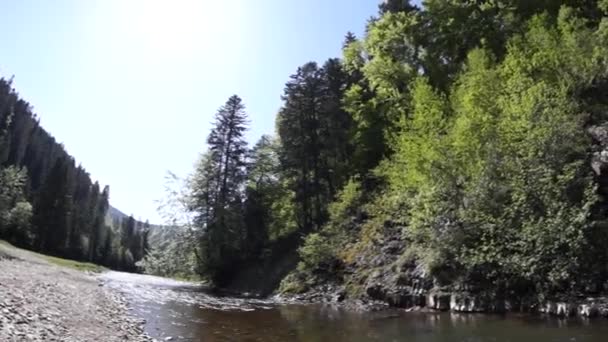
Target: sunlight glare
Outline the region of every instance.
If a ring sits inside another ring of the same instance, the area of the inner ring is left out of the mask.
[[[124,2],[130,7],[127,11],[128,22],[128,32],[132,35],[132,39],[146,48],[157,54],[184,54],[196,52],[201,46],[210,44],[218,39],[220,21],[225,17],[225,8],[221,5],[222,1],[196,0],[140,0]]]

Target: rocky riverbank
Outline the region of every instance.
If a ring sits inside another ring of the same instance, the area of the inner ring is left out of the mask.
[[[340,306],[354,311],[377,311],[392,308],[398,308],[413,311],[468,313],[505,313],[514,312],[536,314],[543,314],[565,318],[569,317],[592,318],[600,317],[608,318],[608,297],[602,296],[547,300],[541,301],[514,299],[498,299],[464,292],[446,293],[432,291],[413,294],[406,292],[383,292],[391,290],[384,287],[384,285],[379,284],[370,291],[374,297],[367,295],[357,299],[346,299],[343,288],[330,285],[323,285],[316,287],[305,293],[296,295],[276,295],[275,300],[282,303],[321,303]]]
[[[154,341],[143,332],[143,322],[129,316],[127,305],[120,295],[100,284],[95,275],[50,264],[30,253],[3,244],[0,248],[0,341],[130,341],[143,342]]]
[[[345,265],[335,274],[310,275],[294,274],[286,288],[297,289],[293,292],[287,292],[277,296],[277,300],[287,302],[326,303],[335,304],[359,311],[380,310],[392,307],[408,310],[439,311],[447,311],[457,313],[492,313],[523,312],[537,314],[545,314],[563,317],[608,317],[608,283],[597,287],[585,293],[563,295],[550,298],[541,298],[529,290],[527,297],[516,293],[494,293],[482,284],[474,284],[463,282],[442,285],[440,280],[432,276],[417,262],[402,258],[408,246],[401,233],[402,227],[393,227],[398,223],[387,221],[378,242],[371,244],[361,251],[351,264]],[[356,229],[356,220],[353,219],[352,229]],[[605,143],[608,149],[608,138]],[[608,131],[604,133],[608,137]]]

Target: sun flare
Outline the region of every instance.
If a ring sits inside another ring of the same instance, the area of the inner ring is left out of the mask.
[[[221,18],[224,17],[223,8],[217,1],[198,0],[152,0],[142,1],[127,1],[129,7],[127,11],[129,20],[127,21],[128,31],[136,41],[144,45],[155,53],[185,53],[194,52],[196,48],[210,43],[217,35]]]

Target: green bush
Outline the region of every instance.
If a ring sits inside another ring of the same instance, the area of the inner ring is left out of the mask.
[[[298,266],[299,271],[306,271],[327,270],[332,264],[336,258],[331,244],[327,238],[318,233],[313,233],[308,235],[303,245],[298,250],[301,260]]]

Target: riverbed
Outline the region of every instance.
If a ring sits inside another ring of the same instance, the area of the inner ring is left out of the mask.
[[[148,334],[160,340],[185,341],[275,341],[314,342],[318,341],[343,342],[389,341],[436,342],[540,342],[544,341],[559,342],[608,342],[608,319],[561,319],[550,317],[527,315],[495,315],[407,312],[400,310],[387,310],[376,312],[355,312],[328,305],[279,304],[271,300],[264,300],[218,297],[205,293],[203,289],[193,284],[157,277],[116,272],[109,272],[100,276],[105,285],[121,291],[130,304],[132,315],[146,320],[145,329]]]

